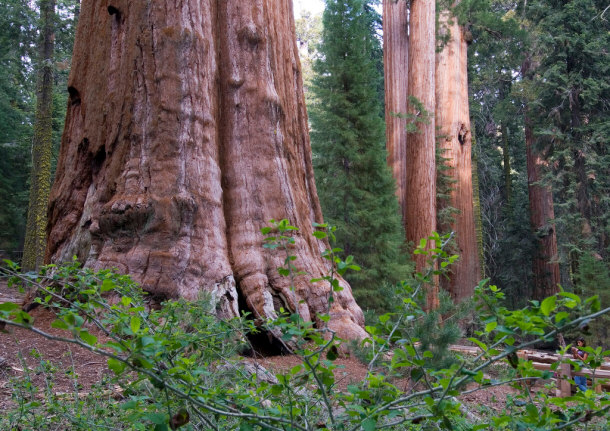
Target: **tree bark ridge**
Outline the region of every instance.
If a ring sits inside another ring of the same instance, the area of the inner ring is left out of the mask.
[[[91,268],[115,267],[134,276],[147,290],[162,297],[196,298],[203,292],[212,293],[220,316],[238,316],[238,290],[256,316],[273,317],[278,314],[272,297],[282,294],[291,310],[298,311],[305,320],[317,320],[317,314],[326,312],[330,288],[321,283],[311,286],[308,277],[320,277],[330,269],[319,254],[325,245],[311,237],[313,222],[322,222],[311,166],[310,147],[290,0],[258,0],[249,5],[235,0],[129,2],[128,0],[83,2],[74,51],[73,66],[69,84],[71,95],[58,168],[58,176],[51,196],[48,261],[66,260],[76,255]],[[260,230],[270,219],[287,219],[300,228],[292,254],[309,275],[299,277],[293,291],[288,280],[276,274],[285,256],[263,248]],[[345,288],[331,306],[331,326],[346,338],[363,338],[363,314],[352,298],[349,286],[341,280]]]

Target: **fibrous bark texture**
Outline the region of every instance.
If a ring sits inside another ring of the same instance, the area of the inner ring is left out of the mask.
[[[435,104],[435,2],[431,0],[412,0],[410,6],[409,57],[408,62],[408,95],[416,98],[430,115],[427,121],[417,123],[417,132],[408,134],[406,150],[406,178],[405,201],[407,210],[406,225],[407,240],[412,241],[418,244],[421,238],[426,238],[437,229],[436,222],[436,174],[435,151],[435,122],[434,118]],[[438,304],[438,278],[428,289],[428,309],[436,308]],[[416,270],[423,271],[426,266],[426,255],[415,255]],[[409,102],[408,113],[420,118],[424,117],[416,104]]]
[[[38,79],[37,86],[37,103],[35,116],[34,133],[32,141],[32,160],[29,201],[22,267],[24,271],[35,270],[42,265],[45,254],[47,219],[46,215],[51,183],[52,131],[53,83],[54,28],[55,0],[44,0],[40,2],[41,32]]]
[[[551,187],[540,183],[542,176],[542,171],[546,162],[544,156],[536,147],[532,129],[526,117],[525,133],[529,197],[531,226],[536,239],[536,249],[533,264],[533,271],[534,287],[533,298],[541,300],[559,292],[560,274],[555,226],[553,222],[555,217]]]
[[[406,218],[405,192],[406,182],[406,124],[408,80],[407,66],[408,62],[408,8],[407,1],[383,0],[383,25],[385,105],[387,161],[396,182],[396,192],[401,209],[403,222]]]
[[[199,0],[171,1],[88,0],[82,3],[69,84],[70,101],[56,178],[49,208],[50,223],[47,259],[55,262],[76,255],[90,267],[115,267],[134,276],[148,291],[161,296],[194,299],[202,292],[211,292],[221,316],[237,316],[239,294],[256,316],[274,317],[279,307],[297,311],[308,321],[327,311],[329,290],[325,283],[308,283],[330,270],[319,254],[325,245],[312,237],[312,223],[322,221],[313,175],[310,146],[290,0]],[[271,219],[287,219],[299,228],[291,254],[298,256],[297,265],[308,274],[298,277],[292,290],[289,281],[276,273],[285,256],[280,251],[263,249],[260,229]],[[364,337],[362,312],[353,299],[349,286],[342,281],[345,288],[331,305],[329,326],[347,339]]]
[[[458,261],[451,266],[449,279],[444,278],[442,284],[455,300],[460,300],[471,297],[480,279],[480,270],[473,204],[472,164],[471,160],[472,140],[469,113],[467,69],[467,45],[463,32],[456,19],[450,25],[449,12],[441,14],[440,21],[446,25],[450,33],[448,42],[436,57],[436,102],[435,121],[440,136],[439,143],[441,152],[449,169],[447,173],[454,182],[451,187],[448,205],[457,210],[451,225],[442,228],[454,231],[456,235],[457,252],[460,256]]]

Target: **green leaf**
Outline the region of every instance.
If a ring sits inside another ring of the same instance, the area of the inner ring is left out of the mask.
[[[280,395],[283,391],[284,387],[280,384],[275,384],[271,386],[271,394],[275,396],[276,396]]]
[[[485,328],[485,332],[489,333],[490,332],[494,330],[497,326],[497,322],[495,321],[491,321],[493,322],[488,323]]]
[[[97,337],[91,334],[87,331],[86,330],[82,330],[79,334],[80,338],[88,344],[88,345],[93,346],[97,343]]]
[[[167,420],[165,414],[164,414],[153,412],[144,415],[144,419],[146,419],[155,424],[159,425],[166,424]]]
[[[113,358],[109,358],[108,361],[108,365],[109,369],[113,371],[116,375],[120,375],[125,369],[126,368],[126,364],[124,362],[117,360]]]
[[[377,422],[375,419],[371,418],[368,418],[363,421],[362,421],[361,425],[364,431],[374,431],[376,427]]]
[[[486,344],[475,338],[471,337],[472,338],[468,338],[468,340],[478,345],[483,351],[487,351],[488,350],[488,346]]]
[[[326,232],[320,231],[314,231],[313,234],[314,237],[319,239],[323,239],[327,237],[327,236]]]
[[[57,319],[56,320],[52,322],[51,327],[53,328],[65,330],[69,328],[69,326],[63,320]]]
[[[556,296],[552,296],[544,299],[541,304],[540,307],[541,312],[546,316],[549,316],[551,312],[555,309],[556,305],[556,300],[557,300]]]
[[[115,285],[114,281],[113,281],[109,279],[104,279],[102,283],[101,290],[101,292],[107,292],[114,289],[116,285]]]
[[[562,312],[558,312],[555,316],[555,322],[558,323],[564,320],[565,319],[569,318],[569,313],[568,313],[564,311],[560,311]]]
[[[135,334],[139,332],[141,326],[141,322],[139,318],[136,316],[132,316],[131,319],[130,323],[130,327],[134,335]]]
[[[6,302],[4,303],[0,303],[0,311],[11,311],[15,309],[19,308],[19,305],[15,303],[11,302]]]

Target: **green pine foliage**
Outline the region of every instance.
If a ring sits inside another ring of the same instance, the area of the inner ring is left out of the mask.
[[[319,49],[321,57],[314,65],[315,75],[313,89],[316,101],[309,109],[312,127],[311,135],[317,186],[325,219],[328,223],[337,226],[337,242],[343,245],[346,254],[353,255],[363,269],[359,273],[347,277],[353,288],[356,299],[363,308],[371,308],[382,311],[387,305],[382,292],[384,286],[391,285],[406,277],[409,272],[406,255],[403,250],[404,236],[395,190],[395,183],[386,164],[385,135],[379,92],[379,88],[383,88],[379,38],[376,33],[377,12],[372,8],[372,2],[363,0],[333,1],[329,0],[324,13],[322,39]]]
[[[3,12],[0,16],[0,67],[2,71],[0,76],[0,249],[5,251],[0,253],[16,259],[9,253],[21,247],[24,238],[25,220],[25,213],[27,206],[30,157],[31,115],[33,111],[33,76],[26,64],[34,46],[35,16],[25,1],[13,1],[3,2]]]
[[[610,304],[610,271],[607,264],[597,256],[597,257],[590,253],[584,253],[579,260],[578,270],[575,276],[575,290],[581,295],[585,295],[589,296],[598,295],[602,304]],[[597,345],[606,346],[610,345],[610,316],[604,315],[591,322],[589,330],[592,335],[590,345],[593,346]]]
[[[571,276],[578,272],[579,257],[588,252],[597,253],[607,264],[610,260],[609,240],[610,224],[610,181],[608,139],[610,132],[610,24],[608,18],[607,1],[595,0],[547,1],[532,2],[527,14],[534,23],[537,36],[535,45],[538,65],[530,95],[531,103],[536,106],[535,131],[540,143],[551,147],[548,174],[554,185],[557,232],[560,238],[560,252],[564,268],[568,267]]]

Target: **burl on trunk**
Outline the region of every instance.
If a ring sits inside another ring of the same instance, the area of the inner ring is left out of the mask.
[[[181,0],[84,0],[82,6],[69,83],[70,99],[55,183],[50,199],[47,261],[63,261],[75,255],[90,268],[115,267],[139,280],[145,289],[160,296],[195,298],[202,292],[212,293],[221,317],[238,315],[238,295],[242,295],[254,315],[272,317],[280,306],[298,312],[306,320],[317,320],[317,314],[327,312],[329,291],[327,283],[310,283],[308,279],[326,274],[330,268],[319,255],[326,245],[312,237],[312,223],[323,221],[313,178],[310,146],[295,35],[291,0]],[[297,277],[295,289],[276,272],[285,257],[278,251],[263,249],[260,230],[271,218],[289,220],[300,228],[292,254],[298,256],[297,264],[309,275]],[[363,313],[353,299],[349,286],[342,281],[344,288],[331,305],[331,328],[344,338],[363,338]]]

